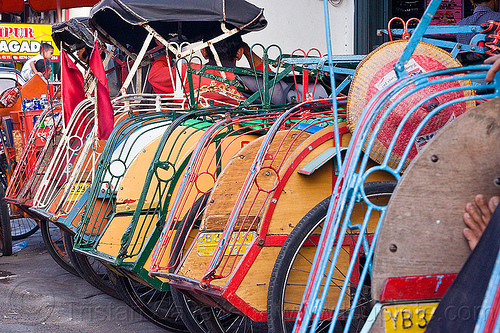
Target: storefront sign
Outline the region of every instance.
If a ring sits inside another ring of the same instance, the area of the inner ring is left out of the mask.
[[[19,61],[25,61],[40,53],[41,43],[44,42],[53,45],[55,49],[51,61],[58,61],[60,53],[53,41],[51,36],[52,30],[52,26],[47,24],[0,24],[0,61],[8,61],[12,60]]]

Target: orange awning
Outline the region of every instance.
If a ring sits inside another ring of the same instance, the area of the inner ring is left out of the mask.
[[[39,12],[51,10],[57,10],[57,0],[29,0],[29,4],[33,10]],[[80,7],[91,7],[100,1],[98,0],[59,0],[60,4],[60,8],[64,9]],[[11,0],[0,0],[1,1],[13,1]],[[20,0],[15,0],[18,1]]]
[[[23,12],[24,8],[24,0],[0,0],[0,13],[19,13]]]

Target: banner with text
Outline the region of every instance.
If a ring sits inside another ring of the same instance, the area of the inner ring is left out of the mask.
[[[60,52],[53,41],[51,36],[52,30],[52,25],[46,24],[0,24],[0,61],[9,61],[13,59],[15,61],[25,61],[40,53],[41,43],[44,42],[54,46],[54,53],[51,59],[53,61],[59,61]]]

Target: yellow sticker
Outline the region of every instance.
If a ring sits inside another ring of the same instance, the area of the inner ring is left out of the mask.
[[[225,255],[243,255],[253,240],[257,236],[257,232],[252,232],[248,233],[245,238],[245,233],[240,233],[234,232],[231,237],[229,244],[225,252]],[[214,252],[221,237],[222,233],[220,232],[201,233],[197,241],[197,252],[199,256],[212,256]]]
[[[72,186],[72,187],[68,197],[68,201],[71,202],[79,200],[87,188],[89,188],[91,184],[89,183],[77,183]]]
[[[439,303],[421,303],[419,304],[408,304],[385,306],[383,308],[385,324],[385,333],[393,333],[395,332],[402,333],[424,332],[438,304]]]

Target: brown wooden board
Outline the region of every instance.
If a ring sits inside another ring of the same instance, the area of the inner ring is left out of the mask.
[[[281,193],[273,213],[267,234],[270,235],[278,235],[276,234],[288,235],[304,215],[321,201],[332,194],[333,185],[332,181],[333,171],[333,164],[337,157],[334,157],[310,175],[306,176],[297,172],[302,167],[311,161],[327,149],[334,146],[334,139],[325,140],[325,141],[301,159],[299,163],[286,182],[286,184]],[[315,133],[307,138],[291,153],[286,162],[280,170],[280,177],[283,177],[297,157],[315,141],[334,130],[332,125]],[[341,138],[341,146],[347,146],[350,138],[350,133],[346,133]],[[345,126],[345,124],[339,124],[339,126]]]
[[[252,141],[244,147],[228,161],[215,184],[204,213],[200,229],[204,232],[216,231],[220,232],[224,229],[241,187],[246,178],[256,154],[262,143],[263,137]],[[197,280],[201,280],[212,257],[204,257],[199,255],[194,247],[192,248],[177,273]],[[279,131],[276,135],[269,151],[273,154],[276,150],[278,145],[283,141],[283,146],[287,147],[293,142],[292,152],[306,139],[310,137],[309,133],[302,132],[303,138],[294,141],[295,135],[300,133],[300,131],[293,130],[291,136],[289,131]],[[266,269],[266,273],[257,273],[263,276],[264,280],[268,281],[275,260],[264,260]],[[211,281],[213,285],[223,286],[228,282],[227,278]],[[252,295],[260,298],[261,308],[265,308],[265,298],[260,293],[258,296]],[[275,160],[282,161],[285,149],[281,149],[279,155]],[[261,289],[260,280],[251,283],[254,288]],[[257,191],[254,187],[249,195],[249,199],[255,197]],[[250,212],[251,218],[248,220],[253,220],[256,212]],[[257,201],[255,211],[262,203],[262,201]],[[258,263],[256,266],[262,268],[262,263]],[[249,210],[245,206],[243,211]],[[277,251],[273,256],[277,256]]]
[[[332,195],[334,180],[332,183],[333,167],[337,157],[334,157],[327,163],[323,165],[311,175],[306,176],[297,172],[300,168],[308,163],[319,155],[328,148],[334,146],[333,139],[329,139],[317,147],[301,160],[296,168],[292,173],[281,193],[273,213],[269,226],[267,235],[288,235],[303,216],[324,199]],[[333,125],[312,135],[302,142],[301,144],[291,155],[280,172],[280,177],[284,174],[298,155],[312,143],[320,137],[324,136],[327,132],[333,130]],[[368,176],[367,181],[374,181],[389,180],[394,179],[388,173],[380,172],[374,172]],[[342,147],[348,146],[351,135],[349,132],[341,136],[341,143]],[[353,221],[358,221],[364,217],[357,211],[353,217]],[[375,226],[370,226],[370,233],[376,227],[376,223]],[[376,165],[371,160],[368,165]],[[339,124],[340,127],[345,124]]]
[[[372,294],[375,299],[379,299],[381,289],[386,278],[396,276],[405,276],[429,274],[457,273],[470,253],[468,245],[462,234],[465,225],[462,218],[466,203],[473,201],[476,194],[482,193],[489,197],[500,193],[500,99],[496,98],[469,111],[447,126],[426,146],[411,164],[401,179],[390,201],[383,224],[375,254],[372,278]],[[394,247],[398,248],[394,253],[389,250]]]
[[[205,231],[222,231],[234,206],[240,190],[246,178],[255,157],[262,143],[263,137],[251,142],[240,150],[227,164],[218,178],[213,189],[199,229]],[[309,133],[302,133],[296,130],[290,131],[279,131],[270,146],[269,153],[274,154],[278,146],[282,143],[283,147],[287,147],[293,142],[292,152],[305,138],[309,137]],[[249,215],[255,216],[264,199],[263,194],[256,199],[253,207]],[[221,224],[221,218],[209,220],[217,223],[213,224],[207,224],[208,217],[213,216],[226,216],[226,221]],[[287,149],[280,149],[275,161],[281,161]],[[247,198],[255,198],[257,190],[254,185]],[[296,135],[301,133],[301,140],[294,140]],[[248,207],[244,205],[243,212],[248,211]]]
[[[283,189],[276,208],[268,234],[282,234],[287,235],[301,218],[313,207],[322,200],[331,194],[332,188],[332,161],[324,165],[312,175],[306,177],[296,172],[301,166],[306,164],[329,147],[334,146],[331,138],[313,150],[304,158],[300,162]],[[266,298],[269,280],[280,247],[264,247],[259,253],[249,270],[244,277],[235,293],[251,306],[258,311],[265,312],[267,305]],[[333,130],[333,126],[312,134],[302,133],[300,140],[293,141],[294,137],[287,135],[286,131],[278,132],[271,146],[270,153],[274,152],[278,144],[282,142],[284,147],[292,146],[282,167],[278,171],[281,177],[300,153],[305,150],[316,140]],[[230,182],[223,178],[222,175],[229,177],[238,177],[240,185],[245,178],[256,151],[260,146],[260,140],[256,140],[240,151],[239,156],[246,156],[242,159],[235,159],[235,164],[229,164],[217,181],[220,191],[224,185],[228,188],[224,193],[235,195],[234,190],[230,191]],[[351,134],[347,134],[342,137],[343,144],[347,145]],[[299,286],[297,292],[297,298],[302,296],[302,291]],[[332,292],[331,297],[337,299],[339,295]],[[311,247],[311,261],[314,254],[315,249]],[[189,267],[194,269],[188,274],[193,274],[196,270],[194,265]],[[230,211],[228,211],[222,229],[227,221]],[[307,280],[307,276],[302,276],[303,283]],[[276,161],[281,161],[284,156],[279,156]],[[212,198],[218,197],[214,194],[221,194],[214,191]],[[288,149],[280,148],[280,154]],[[188,258],[195,256],[192,250]],[[207,222],[213,214],[205,217]],[[246,169],[243,168],[243,163],[246,163]],[[341,265],[348,262],[347,258]],[[188,267],[186,262],[182,267]],[[226,206],[232,208],[234,204]],[[213,283],[219,285],[220,281]],[[251,193],[249,198],[253,198]]]
[[[300,161],[288,179],[280,195],[267,232],[268,235],[288,235],[300,219],[313,207],[332,193],[333,159],[308,176],[300,174],[296,171],[333,145],[333,139],[325,139],[323,143],[311,151],[304,157]],[[246,177],[250,166],[259,147],[262,139],[258,139],[246,146],[232,159],[218,179],[210,198],[204,217],[204,224],[200,228],[202,232],[213,231],[221,231],[224,227],[237,196],[238,192],[233,188],[239,188]],[[269,279],[280,247],[265,247],[261,250],[236,290],[236,294],[255,309],[259,311],[266,311],[266,298]],[[281,178],[303,150],[307,151],[312,144],[333,130],[332,126],[294,142],[282,166],[278,171]],[[179,273],[199,281],[206,269],[208,260],[191,249]],[[284,131],[277,133],[270,150],[271,153],[275,151],[278,144],[283,140],[285,148],[291,143],[293,138]],[[339,262],[339,272],[346,272],[349,260],[348,256]],[[299,288],[295,291],[290,291],[289,297],[295,297],[299,305],[303,290]],[[369,181],[387,179],[387,174],[379,173],[372,173]],[[350,132],[342,135],[342,145],[347,147],[350,137]],[[306,285],[307,275],[297,276],[296,279],[302,279],[300,286]],[[336,300],[338,296],[338,291],[334,290],[329,297]],[[256,191],[252,191],[246,201],[252,201]],[[212,284],[220,286],[225,280],[218,281],[214,280]],[[310,251],[313,259],[315,249],[311,247]],[[347,298],[345,306],[350,305]],[[244,266],[238,261],[238,267]],[[253,221],[252,210],[250,214]],[[260,216],[266,216],[265,212]],[[237,272],[231,272],[232,276]]]

